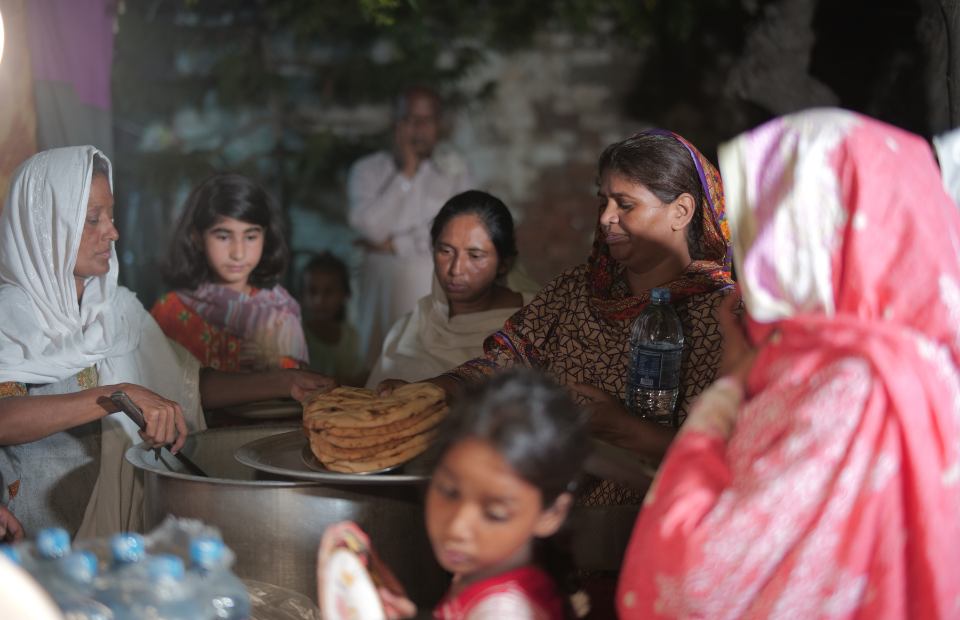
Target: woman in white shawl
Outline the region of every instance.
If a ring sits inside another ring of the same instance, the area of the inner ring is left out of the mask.
[[[516,260],[517,253],[512,215],[500,200],[484,192],[472,190],[454,196],[443,207],[434,220],[430,231],[434,252],[434,274],[431,294],[420,299],[413,311],[395,323],[386,337],[382,353],[366,384],[367,389],[374,389],[386,378],[415,382],[433,377],[466,361],[482,355],[483,340],[503,326],[504,322],[521,307],[529,303],[541,288],[530,279]]]
[[[0,496],[0,503],[19,519],[30,536],[42,527],[59,526],[85,538],[141,528],[142,485],[123,454],[131,442],[142,440],[155,447],[171,444],[174,452],[182,447],[188,432],[204,428],[201,404],[210,408],[287,396],[299,399],[332,380],[306,371],[275,371],[253,375],[233,375],[205,369],[185,349],[168,340],[131,291],[117,285],[118,263],[113,246],[119,234],[113,224],[112,172],[109,161],[92,146],[55,149],[37,154],[15,170],[0,219]],[[108,394],[121,389],[142,409],[147,425],[143,433],[111,404]]]

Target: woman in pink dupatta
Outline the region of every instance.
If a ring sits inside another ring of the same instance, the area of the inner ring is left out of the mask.
[[[621,618],[925,618],[960,617],[960,293],[960,214],[945,194],[931,150],[922,138],[851,112],[820,108],[777,119],[722,146],[720,156],[737,267],[748,317],[745,337],[728,317],[726,375],[704,392],[668,453],[636,525],[622,571],[616,600]]]

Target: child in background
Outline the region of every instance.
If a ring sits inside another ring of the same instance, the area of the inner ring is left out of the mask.
[[[346,303],[351,294],[349,275],[346,265],[329,252],[316,255],[303,270],[301,295],[306,313],[302,324],[310,361],[310,370],[336,378],[344,385],[362,386],[366,376],[360,376],[359,336],[355,328],[346,321]]]
[[[167,336],[186,348],[206,366],[225,371],[249,372],[279,368],[306,367],[309,360],[300,321],[300,307],[294,298],[277,282],[290,260],[280,219],[266,191],[256,183],[239,174],[217,173],[207,178],[192,190],[174,229],[161,270],[162,278],[173,291],[157,300],[151,313]]]
[[[426,528],[439,564],[454,574],[453,585],[433,613],[439,620],[527,619],[558,620],[572,613],[566,596],[576,590],[575,569],[569,556],[560,553],[548,539],[560,529],[570,508],[581,467],[589,449],[582,414],[563,391],[543,377],[527,372],[498,376],[476,392],[457,401],[441,429],[437,448],[438,460],[426,496]]]

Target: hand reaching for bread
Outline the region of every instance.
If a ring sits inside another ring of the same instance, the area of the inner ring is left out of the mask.
[[[380,382],[377,386],[377,393],[382,397],[390,396],[394,391],[406,385],[409,385],[409,382],[398,379],[387,379]]]

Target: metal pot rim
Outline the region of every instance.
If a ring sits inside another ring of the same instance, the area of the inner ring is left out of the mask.
[[[142,442],[128,449],[125,454],[126,460],[135,467],[144,471],[175,479],[204,483],[212,483],[220,485],[229,485],[283,488],[310,487],[325,486],[317,482],[305,481],[294,481],[242,480],[210,477],[206,478],[173,471],[155,466],[145,461],[144,455],[155,450]],[[236,428],[227,428],[209,429],[195,433],[191,433],[184,448],[194,442],[196,437],[212,434],[221,434],[246,431],[248,427],[240,427]],[[167,458],[174,462],[174,457],[168,455]],[[288,427],[277,427],[287,431]]]

